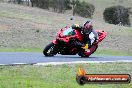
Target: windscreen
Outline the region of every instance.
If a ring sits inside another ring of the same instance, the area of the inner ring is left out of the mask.
[[[66,29],[63,33],[64,36],[70,36],[75,35],[75,34],[74,30],[70,27],[71,28]]]

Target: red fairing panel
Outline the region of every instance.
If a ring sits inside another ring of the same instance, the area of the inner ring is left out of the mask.
[[[82,41],[82,34],[76,30],[75,29],[76,37],[79,41]]]
[[[57,44],[56,40],[51,41],[55,44]]]
[[[106,36],[107,34],[108,33],[101,30],[96,30],[97,34],[98,32],[99,39],[98,43],[101,42]]]

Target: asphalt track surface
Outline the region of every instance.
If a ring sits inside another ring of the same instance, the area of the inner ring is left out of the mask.
[[[0,55],[0,65],[5,65],[20,64],[44,64],[53,63],[51,64],[55,63],[53,64],[57,63],[55,64],[59,63],[57,64],[62,63],[85,63],[94,62],[92,63],[97,62],[132,62],[132,56],[119,56],[103,55],[96,55],[94,54],[92,55],[88,58],[82,58],[77,55],[57,55],[53,57],[46,57],[41,53],[37,53],[21,52],[1,52]]]

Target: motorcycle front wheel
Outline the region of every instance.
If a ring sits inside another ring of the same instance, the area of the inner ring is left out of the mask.
[[[55,45],[52,43],[48,44],[45,48],[44,47],[43,54],[48,57],[49,55],[49,57],[52,56],[56,55],[55,50]]]

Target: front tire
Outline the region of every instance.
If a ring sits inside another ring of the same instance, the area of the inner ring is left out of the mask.
[[[48,57],[49,56],[54,56],[55,54],[55,45],[52,43],[51,43],[47,45],[43,51],[43,54]]]

